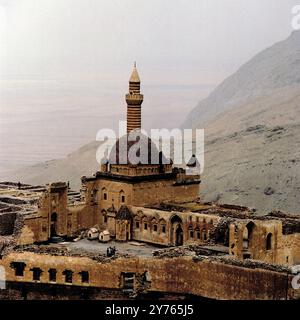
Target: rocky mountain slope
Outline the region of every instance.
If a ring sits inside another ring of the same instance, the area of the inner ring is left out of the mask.
[[[262,213],[276,209],[292,213],[300,213],[300,86],[296,88],[287,88],[279,90],[268,97],[257,99],[250,103],[230,110],[220,115],[206,126],[205,163],[201,191],[202,198],[207,201],[213,200],[225,203],[241,204],[256,208]]]
[[[275,45],[256,56],[225,81],[206,99],[197,106],[188,117],[184,127],[205,128],[206,141],[205,163],[201,193],[203,200],[217,200],[221,202],[247,205],[257,208],[261,213],[275,209],[291,212],[300,212],[300,59],[300,32],[294,32],[288,39]]]
[[[259,97],[265,97],[271,94],[280,88],[292,86],[296,84],[300,84],[300,31],[296,31],[286,40],[278,43],[256,55],[255,57],[245,64],[235,73],[218,86],[208,97],[200,102],[188,116],[183,126],[187,128],[195,127],[202,128],[212,120],[219,114],[237,106],[241,107],[251,101]]]

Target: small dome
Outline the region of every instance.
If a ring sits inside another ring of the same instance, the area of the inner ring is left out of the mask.
[[[194,155],[192,155],[192,156],[188,163],[187,162],[187,166],[192,168],[199,167],[200,165],[200,164],[196,156]]]

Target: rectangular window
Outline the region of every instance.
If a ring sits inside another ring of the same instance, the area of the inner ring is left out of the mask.
[[[194,231],[192,230],[190,230],[189,234],[190,232],[190,238],[194,238]]]
[[[107,200],[107,194],[105,192],[103,196],[104,200]]]
[[[68,283],[72,283],[73,273],[71,270],[65,270],[63,273],[64,276],[65,274],[65,282]]]
[[[22,262],[12,262],[11,265],[11,269],[12,267],[15,271],[15,276],[24,276],[24,270],[26,266],[26,264]]]
[[[162,233],[166,233],[166,226],[162,226]]]
[[[126,202],[125,201],[125,196],[122,196],[121,199],[122,203]]]
[[[157,225],[154,225],[153,228],[154,232],[157,232]]]
[[[56,282],[56,277],[57,273],[56,269],[49,269],[49,281],[52,282]]]
[[[139,228],[140,226],[138,221],[136,221],[136,228]]]
[[[146,231],[148,227],[147,223],[144,223],[144,228]]]
[[[39,268],[32,268],[31,270],[33,273],[33,281],[40,281],[41,273],[42,275],[42,270]]]
[[[81,282],[84,283],[89,283],[89,273],[87,271],[83,271],[79,273],[81,276]]]
[[[134,288],[135,273],[123,273],[123,287],[124,291],[129,292],[133,292]]]

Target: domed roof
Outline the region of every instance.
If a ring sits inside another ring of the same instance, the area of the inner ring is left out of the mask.
[[[165,157],[164,157],[163,153],[159,151],[156,145],[150,138],[143,134],[138,133],[135,140],[133,141],[134,136],[129,139],[127,134],[118,139],[115,144],[110,153],[109,158],[109,164],[130,164],[134,165],[141,164],[147,165],[148,164],[156,164],[156,165],[169,163]]]

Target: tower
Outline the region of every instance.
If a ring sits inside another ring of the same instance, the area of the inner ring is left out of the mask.
[[[129,92],[126,96],[127,108],[127,134],[134,130],[142,129],[141,128],[141,107],[143,100],[143,96],[140,92],[140,86],[141,82],[136,68],[136,63],[134,63],[134,67],[131,76],[129,80]]]

